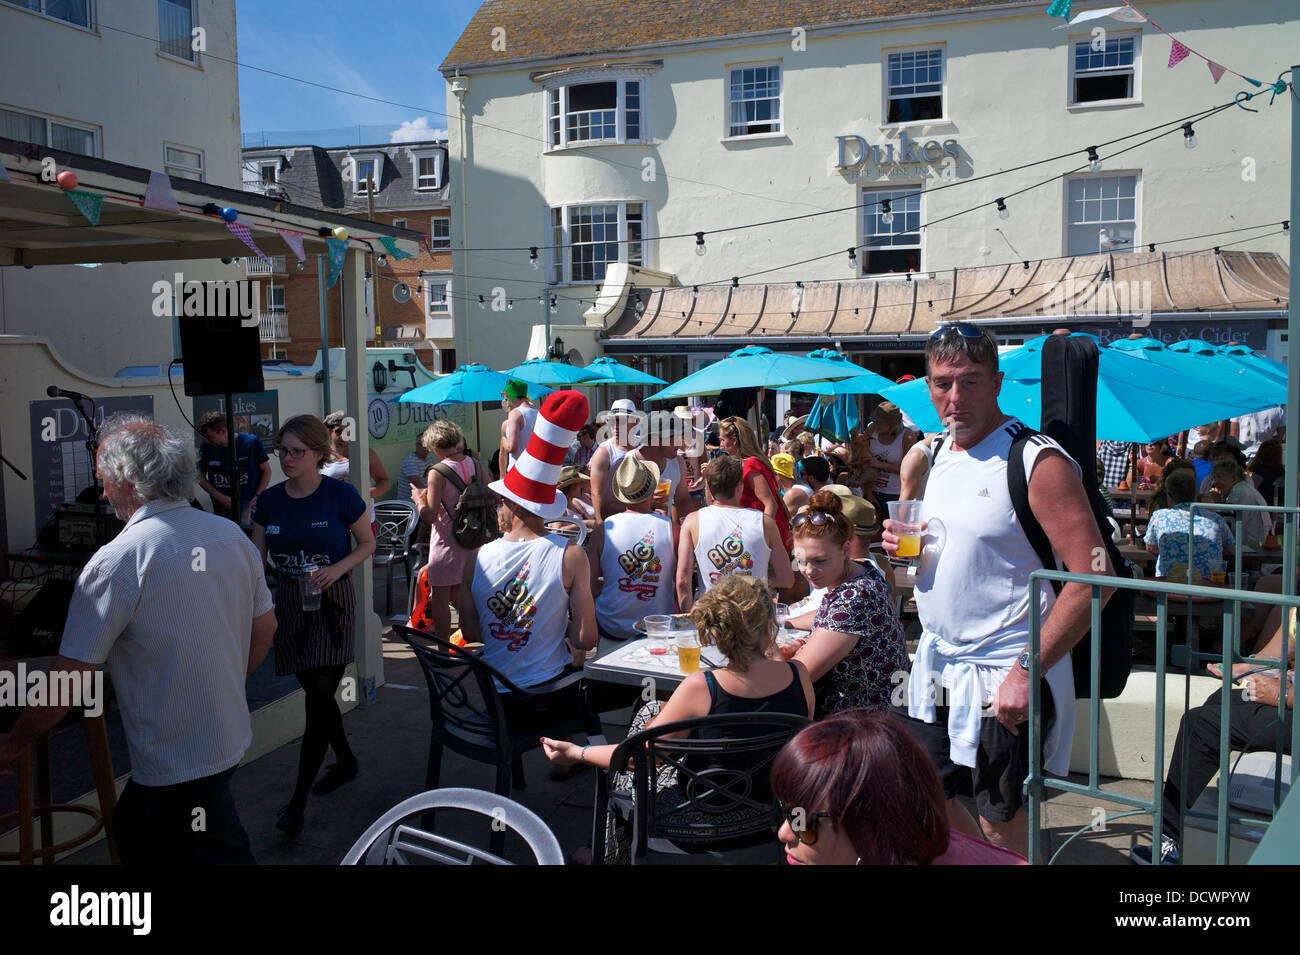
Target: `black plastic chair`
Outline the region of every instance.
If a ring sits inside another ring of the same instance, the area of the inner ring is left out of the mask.
[[[579,733],[603,739],[599,720],[589,707],[581,670],[523,690],[472,651],[456,647],[436,636],[398,624],[392,629],[413,648],[429,688],[432,729],[424,787],[438,789],[443,748],[497,767],[495,793],[508,797],[512,788],[525,788],[522,754],[540,747],[539,735],[556,737]],[[509,692],[498,691],[494,678]]]
[[[593,864],[604,864],[607,818],[611,805],[632,822],[631,864],[645,864],[650,852],[671,856],[705,854],[719,861],[729,857],[738,862],[742,853],[750,862],[779,857],[779,846],[773,830],[779,824],[780,812],[768,782],[768,772],[777,753],[798,731],[812,723],[808,718],[778,713],[739,713],[705,716],[655,726],[631,736],[618,746],[611,758],[611,771],[597,774],[593,838]],[[671,802],[660,799],[658,768],[666,765],[675,768],[678,799]],[[616,770],[623,773],[631,762],[634,786],[631,792],[610,791],[610,774]],[[725,734],[721,739],[666,738],[668,734],[690,730],[693,736],[703,729]]]

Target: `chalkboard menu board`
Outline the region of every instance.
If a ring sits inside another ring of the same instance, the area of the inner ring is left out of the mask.
[[[89,435],[86,423],[70,399],[59,398],[30,401],[30,420],[33,466],[33,484],[35,525],[38,530],[45,526],[58,503],[71,503],[82,490],[94,484],[94,464],[86,447]],[[152,418],[154,407],[152,395],[109,397],[95,400],[94,424],[98,428],[106,418],[119,413],[139,413]]]

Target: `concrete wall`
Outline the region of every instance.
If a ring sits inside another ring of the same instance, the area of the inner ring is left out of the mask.
[[[235,0],[195,0],[195,25],[204,29],[208,56],[200,54],[198,64],[189,64],[159,53],[157,43],[139,37],[158,37],[157,3],[96,3],[97,23],[88,31],[3,4],[0,11],[0,105],[96,127],[101,158],[162,171],[165,142],[203,151],[206,182],[238,189],[240,181],[240,129],[236,45]],[[215,261],[102,266],[94,269],[71,266],[0,270],[0,334],[50,335],[71,360],[94,375],[110,376],[125,365],[167,362],[173,355],[171,332],[160,328],[148,309],[152,283],[179,270],[192,279],[233,278],[234,272]]]
[[[1094,25],[1115,32],[1141,27],[1104,19],[1066,30],[1037,10],[873,30],[809,31],[806,52],[793,51],[790,39],[646,53],[633,61],[664,60],[648,79],[649,144],[543,151],[543,92],[529,68],[469,75],[465,107],[473,131],[466,141],[466,169],[453,168],[453,232],[470,248],[551,244],[545,221],[548,206],[602,200],[639,200],[649,203],[649,234],[679,234],[855,205],[861,185],[941,186],[940,162],[896,167],[886,176],[872,163],[864,175],[837,169],[837,136],[859,134],[872,144],[897,143],[902,130],[883,127],[883,64],[889,48],[942,43],[946,51],[946,122],[908,126],[908,140],[957,140],[956,179],[962,181],[1141,130],[1229,100],[1246,85],[1229,74],[1217,85],[1195,56],[1168,70],[1169,38],[1143,27],[1136,106],[1068,107],[1070,41],[1088,37]],[[1104,172],[1139,171],[1138,243],[1161,241],[1285,218],[1288,199],[1289,107],[1281,98],[1269,109],[1267,95],[1257,99],[1258,115],[1233,108],[1196,126],[1199,148],[1186,150],[1180,133],[1104,162]],[[846,280],[856,276],[844,250],[863,241],[859,215],[847,212],[708,237],[706,257],[695,256],[693,237],[650,244],[647,266],[675,274],[682,285],[715,282],[827,254],[821,261],[774,271],[747,281]],[[1152,1],[1148,11],[1195,49],[1267,81],[1291,63],[1300,44],[1300,24],[1292,0],[1231,4],[1202,0]],[[936,226],[923,233],[923,269],[929,271],[1064,255],[1064,185],[1059,181],[1008,200],[1011,217],[1003,222],[990,207]],[[783,68],[783,137],[726,143],[726,67],[748,61],[780,61]],[[1068,160],[924,196],[921,220],[938,219],[1087,163],[1082,152]],[[469,310],[470,358],[498,367],[517,359],[534,316]],[[486,252],[467,255],[470,295],[503,285],[511,297],[536,296],[545,275],[529,269],[527,252]],[[554,288],[560,303],[556,324],[579,324],[593,286]],[[455,118],[449,122],[451,161],[459,167],[462,132]],[[1234,247],[1285,253],[1283,236]],[[1193,250],[1237,236],[1170,247]],[[469,189],[468,223],[456,190]],[[1253,160],[1254,180],[1243,180],[1244,160]]]

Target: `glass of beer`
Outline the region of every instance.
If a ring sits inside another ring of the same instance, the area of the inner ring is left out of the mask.
[[[306,612],[312,612],[319,611],[321,606],[321,589],[313,579],[313,575],[319,568],[314,564],[306,564],[300,569],[299,582],[302,605],[302,609]]]
[[[699,671],[701,646],[699,641],[698,634],[694,631],[683,631],[677,635],[677,651],[680,671],[685,675]]]
[[[1226,560],[1214,560],[1209,562],[1210,572],[1210,579],[1212,583],[1218,584],[1222,584],[1226,583]]]
[[[901,500],[888,502],[890,520],[896,523],[894,531],[899,540],[896,556],[901,559],[919,557],[921,552],[922,522],[922,502],[918,500]]]

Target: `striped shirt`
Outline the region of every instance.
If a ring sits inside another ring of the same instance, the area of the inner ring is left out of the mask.
[[[432,461],[428,461],[428,456],[422,458],[413,451],[401,463],[399,473],[399,488],[406,494],[398,493],[398,500],[405,500],[409,495],[411,486],[422,489],[426,487],[425,472],[427,467],[437,462],[436,458]]]
[[[106,663],[121,707],[134,781],[143,786],[167,786],[212,775],[236,766],[253,739],[245,689],[253,619],[273,609],[257,549],[235,523],[194,508],[185,501],[154,500],[137,509],[116,539],[99,549],[81,572],[71,603],[59,653],[86,663]]]

